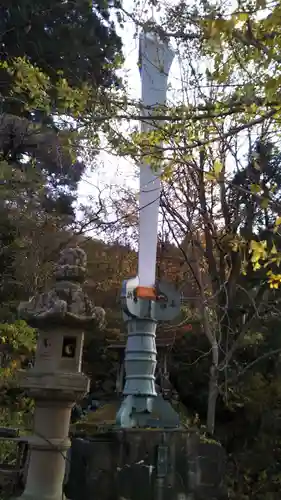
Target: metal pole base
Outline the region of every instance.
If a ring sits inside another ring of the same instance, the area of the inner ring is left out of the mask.
[[[124,282],[122,288],[122,299],[123,315],[128,327],[128,335],[125,354],[125,364],[126,380],[123,393],[125,397],[117,414],[116,425],[120,428],[175,428],[180,426],[179,418],[169,402],[163,399],[162,395],[156,393],[155,386],[155,370],[157,361],[156,336],[157,321],[166,321],[174,318],[180,310],[180,295],[168,285],[161,283],[150,289],[139,287],[138,277]]]
[[[123,401],[116,417],[116,426],[122,428],[178,428],[180,425],[180,420],[178,415],[169,402],[163,398],[161,394],[160,394],[152,398],[141,398],[143,397],[128,395]]]

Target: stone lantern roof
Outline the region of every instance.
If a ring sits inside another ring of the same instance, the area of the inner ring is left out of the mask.
[[[87,263],[87,258],[85,252],[79,247],[73,248],[65,248],[61,253],[54,272],[55,283],[50,290],[34,296],[27,302],[22,302],[19,307],[19,316],[32,326],[46,330],[55,326],[60,327],[88,329],[100,327],[104,324],[105,317],[105,313],[103,309],[99,307],[95,307],[82,287],[85,278]]]

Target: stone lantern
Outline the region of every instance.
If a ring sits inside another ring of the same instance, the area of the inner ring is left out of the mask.
[[[28,302],[21,303],[19,307],[19,316],[38,330],[38,340],[34,367],[27,371],[20,374],[20,387],[27,390],[29,394],[35,401],[34,430],[33,436],[27,438],[30,450],[29,466],[25,490],[21,498],[33,500],[62,500],[62,487],[65,470],[66,455],[70,445],[68,436],[71,410],[76,400],[82,398],[89,389],[89,380],[81,371],[84,330],[100,328],[104,322],[104,309],[94,307],[82,288],[85,277],[87,261],[85,252],[78,247],[64,249],[61,254],[55,269],[55,282],[53,287],[48,291],[31,298]]]

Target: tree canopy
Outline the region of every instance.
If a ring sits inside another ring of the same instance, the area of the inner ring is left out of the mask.
[[[11,60],[17,60],[22,57],[31,65],[39,68],[44,77],[49,79],[50,86],[47,91],[51,99],[53,112],[57,112],[57,97],[55,89],[62,76],[70,87],[82,89],[85,84],[95,88],[101,87],[106,88],[118,83],[115,69],[122,59],[121,50],[121,39],[117,36],[114,25],[110,18],[110,3],[99,1],[91,2],[84,0],[78,2],[58,0],[37,1],[27,0],[23,2],[1,2],[1,61],[9,64]],[[6,68],[2,68],[0,92],[4,100],[2,110],[16,113],[25,111],[24,106],[27,88],[14,99],[10,98],[10,93],[13,88],[13,78]]]

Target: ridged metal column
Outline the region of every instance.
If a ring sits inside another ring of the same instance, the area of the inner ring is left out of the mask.
[[[128,330],[128,336],[125,354],[125,359],[126,381],[123,393],[125,396],[130,395],[137,395],[147,397],[152,397],[156,396],[155,385],[155,375],[157,350],[156,349],[156,321],[144,319],[130,319],[127,324]]]

